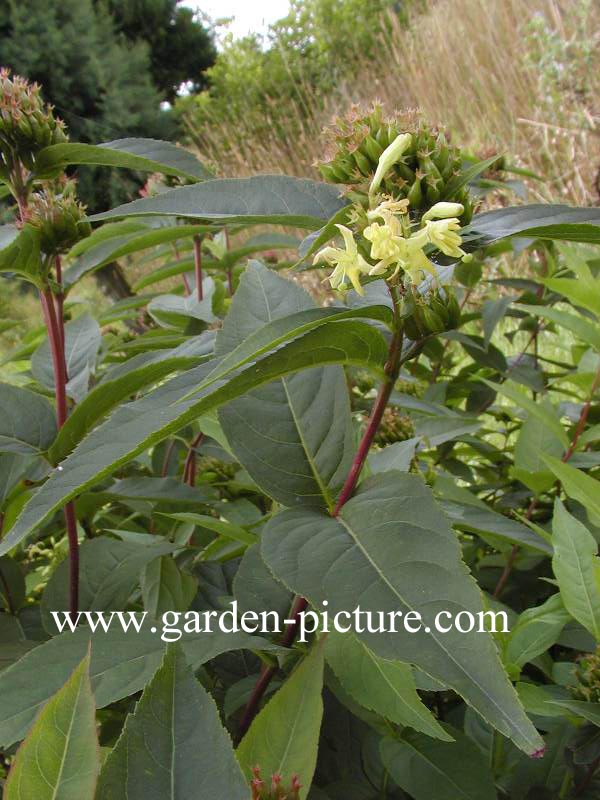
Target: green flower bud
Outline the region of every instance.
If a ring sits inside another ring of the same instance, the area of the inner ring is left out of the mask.
[[[28,221],[31,226],[37,228],[40,232],[40,243],[42,251],[49,256],[55,256],[66,252],[76,243],[91,233],[91,226],[85,216],[85,207],[75,199],[73,183],[69,181],[63,189],[62,193],[58,194],[49,188],[34,193],[31,197],[28,212]]]

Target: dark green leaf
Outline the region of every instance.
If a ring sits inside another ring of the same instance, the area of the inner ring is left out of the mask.
[[[125,168],[134,170],[154,172],[183,177],[192,180],[203,180],[212,177],[211,173],[200,163],[192,153],[169,142],[144,138],[125,138],[96,145],[69,142],[52,145],[42,150],[36,157],[35,170],[37,177],[52,177],[56,172],[69,165],[90,164]]]
[[[0,383],[0,452],[7,452],[27,455],[46,451],[52,443],[56,435],[56,418],[54,410],[46,398],[27,389]]]
[[[333,185],[279,175],[261,175],[248,178],[214,180],[165,192],[155,197],[140,199],[90,218],[95,221],[136,215],[170,215],[221,222],[270,223],[310,228],[318,227],[346,204],[339,196],[339,189]]]
[[[4,800],[94,800],[95,791],[100,763],[99,750],[96,730],[95,707],[89,679],[89,654],[76,669],[66,683],[45,705],[26,739],[18,750],[4,789]]]
[[[377,371],[381,369],[387,355],[387,346],[381,334],[368,324],[356,321],[341,321],[322,326],[278,348],[276,352],[260,357],[268,348],[266,344],[256,352],[248,351],[248,341],[222,360],[217,368],[210,372],[212,364],[203,365],[173,379],[142,399],[122,406],[110,419],[93,431],[55,471],[25,507],[19,519],[0,543],[0,555],[6,553],[67,501],[104,478],[122,464],[203,414],[262,384],[301,369],[333,363],[358,364]],[[249,365],[232,375],[234,369]]]
[[[495,646],[490,636],[475,629],[470,633],[462,633],[454,628],[443,634],[436,630],[435,617],[437,612],[466,610],[476,616],[482,609],[480,592],[461,559],[459,544],[447,521],[435,503],[430,491],[418,476],[387,472],[368,479],[335,519],[319,512],[306,509],[286,510],[269,521],[262,535],[263,557],[276,576],[292,590],[317,606],[327,599],[331,615],[340,611],[352,612],[357,606],[374,614],[416,611],[423,619],[418,632],[408,633],[401,620],[394,635],[357,630],[360,638],[380,657],[414,664],[461,694],[483,717],[526,752],[532,753],[541,746],[539,737],[520,706],[516,695],[501,666]]]
[[[439,741],[418,733],[405,732],[400,740],[384,739],[381,745],[381,753],[383,761],[393,780],[416,800],[496,800],[496,793],[493,780],[485,757],[473,742],[458,730],[445,726],[448,733],[456,740],[452,743]]]
[[[180,646],[172,645],[167,650],[163,662],[144,692],[134,711],[127,719],[122,734],[102,769],[96,800],[186,800],[197,797],[231,800],[249,800],[249,788],[236,761],[229,735],[222,727],[214,701],[197,681]]]
[[[345,376],[341,367],[329,366],[286,377],[261,387],[219,409],[219,421],[235,456],[262,490],[284,505],[292,506],[299,503],[332,507],[336,492],[341,486],[350,466],[354,448],[349,401]],[[280,277],[257,262],[253,262],[243,275],[222,329],[217,336],[216,355],[226,355],[242,344],[254,333],[273,321],[314,307],[314,302],[300,286]]]
[[[323,643],[316,643],[311,651],[256,717],[237,750],[237,757],[248,780],[252,778],[252,768],[260,766],[262,774],[268,779],[276,772],[282,776],[284,785],[289,785],[294,775],[298,777],[302,786],[300,793],[301,800],[307,797],[316,765],[319,734],[323,712],[322,692],[323,680]]]

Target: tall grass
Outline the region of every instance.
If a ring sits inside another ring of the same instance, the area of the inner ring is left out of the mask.
[[[431,122],[445,124],[456,141],[478,153],[506,151],[512,161],[544,175],[546,183],[531,185],[532,198],[590,205],[600,203],[600,3],[596,0],[429,0],[424,13],[416,14],[407,30],[390,15],[378,40],[375,55],[366,60],[348,44],[349,74],[355,76],[327,97],[321,97],[302,81],[297,84],[298,101],[282,107],[266,96],[260,108],[249,107],[243,116],[197,130],[192,116],[187,119],[189,132],[204,155],[218,164],[223,174],[240,176],[256,172],[284,172],[315,177],[313,162],[320,157],[320,130],[333,116],[344,112],[352,102],[369,103],[378,97],[389,110],[419,107]]]

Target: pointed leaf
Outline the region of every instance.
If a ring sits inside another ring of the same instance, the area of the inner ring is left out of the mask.
[[[252,779],[252,768],[260,766],[262,775],[269,779],[275,773],[281,774],[283,785],[289,785],[294,775],[298,777],[302,786],[300,793],[301,800],[307,798],[316,765],[319,734],[323,712],[322,692],[323,684],[323,643],[317,643],[311,651],[257,716],[239,746],[237,753],[238,760],[248,780]]]
[[[600,642],[600,560],[597,555],[598,545],[594,537],[582,524],[566,511],[562,503],[558,499],[555,503],[553,522],[553,534],[554,556],[552,562],[554,573],[557,579],[565,607],[576,620],[589,630],[596,640]]]
[[[210,172],[200,163],[192,153],[169,142],[145,138],[125,138],[96,145],[68,142],[52,145],[42,150],[36,157],[35,171],[37,177],[47,177],[69,165],[90,164],[125,168],[134,170],[156,172],[183,177],[192,180],[203,180],[212,176]]]
[[[159,666],[165,652],[165,642],[161,640],[161,630],[152,631],[150,621],[143,625],[138,634],[132,624],[126,632],[116,620],[107,634],[99,627],[93,635],[87,626],[79,627],[74,634],[69,630],[35,647],[14,664],[0,672],[0,746],[6,747],[23,738],[40,709],[65,682],[92,644],[90,675],[97,707],[101,708],[143,689]],[[180,642],[193,669],[224,653],[239,649],[260,650],[275,649],[267,640],[243,633],[224,633],[213,628],[211,633],[204,629],[201,634],[184,634]],[[124,613],[124,624],[130,623],[130,614]]]
[[[380,749],[383,761],[393,780],[416,800],[496,800],[496,793],[493,780],[485,757],[473,742],[462,733],[445,726],[455,741],[450,743],[429,738],[421,734],[409,732],[404,734],[401,740],[383,739]]]
[[[561,460],[548,455],[542,454],[542,459],[558,479],[567,495],[581,503],[589,514],[592,523],[600,523],[600,496],[598,490],[598,481],[594,478],[569,465]]]
[[[594,243],[600,242],[600,208],[580,208],[563,205],[539,204],[503,208],[475,215],[471,223],[462,233],[471,247],[479,247],[512,236],[525,236],[529,238],[542,238]]]
[[[249,800],[249,788],[236,761],[229,735],[221,725],[218,710],[213,700],[197,681],[179,645],[171,645],[167,650],[163,662],[144,692],[134,711],[127,719],[122,734],[103,767],[95,800],[190,800],[195,797],[218,798],[229,800]]]
[[[328,635],[325,652],[326,658],[345,690],[359,703],[366,708],[401,726],[409,726],[430,736],[451,742],[451,736],[443,729],[429,710],[422,702],[416,690],[411,667],[407,664],[397,661],[385,660],[376,655],[359,639],[352,632],[344,633],[333,631]]]
[[[310,180],[277,175],[260,175],[248,178],[213,180],[172,190],[153,197],[134,201],[90,218],[95,221],[136,215],[169,215],[207,220],[224,223],[242,222],[247,223],[271,223],[310,228],[318,227],[346,204],[340,197],[338,187]]]
[[[30,500],[14,525],[0,542],[0,556],[6,553],[53,513],[83,490],[97,483],[136,455],[210,410],[263,384],[295,371],[331,363],[352,363],[379,371],[386,359],[387,347],[381,334],[368,324],[355,321],[341,321],[320,327],[282,346],[275,352],[259,357],[268,347],[262,347],[251,364],[252,352],[246,355],[245,345],[240,347],[238,355],[230,354],[211,372],[212,364],[202,365],[166,383],[142,399],[122,406],[104,423],[89,434]],[[230,375],[241,366],[240,371]]]
[[[65,685],[45,705],[26,739],[18,750],[4,790],[4,800],[94,800],[98,772],[100,763],[96,727],[94,699],[92,694],[89,677],[89,654],[75,670]]]
[[[527,718],[501,665],[491,636],[475,629],[470,633],[461,633],[454,626],[445,634],[435,629],[436,613],[452,611],[454,615],[465,609],[476,616],[482,609],[480,591],[461,559],[459,544],[447,521],[435,503],[430,491],[418,476],[395,472],[385,472],[366,480],[352,499],[345,504],[338,518],[305,509],[287,510],[269,520],[262,534],[262,555],[275,575],[293,591],[317,605],[328,599],[330,613],[351,612],[358,607],[374,614],[416,611],[422,621],[417,632],[408,632],[401,620],[396,627],[397,633],[372,633],[362,625],[357,634],[375,653],[384,658],[412,663],[455,690],[487,720],[526,752],[533,753],[541,746],[540,738]]]
[[[354,448],[352,425],[346,379],[341,367],[329,366],[282,378],[228,403],[219,410],[219,420],[235,456],[261,489],[282,504],[291,506],[301,502],[306,505],[332,506],[336,492],[341,486],[350,466]],[[227,318],[217,337],[216,354],[228,354],[266,324],[300,311],[314,307],[314,302],[300,286],[280,277],[257,262],[252,262],[242,277]]]

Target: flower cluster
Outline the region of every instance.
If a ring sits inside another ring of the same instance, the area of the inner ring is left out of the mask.
[[[261,772],[259,766],[252,769],[253,775],[253,780],[251,781],[252,795],[252,800],[299,800],[299,794],[301,787],[297,776],[292,777],[291,785],[288,789],[282,785],[282,778],[279,773],[275,773],[272,777],[269,786],[261,777]]]
[[[416,231],[411,225],[408,200],[386,199],[367,213],[368,224],[361,234],[368,244],[370,262],[360,251],[352,229],[340,224],[336,225],[344,241],[344,248],[328,246],[319,251],[314,258],[314,264],[324,263],[335,268],[328,279],[333,289],[344,288],[348,279],[358,294],[365,294],[360,279],[361,275],[370,276],[384,276],[391,280],[401,273],[413,284],[417,284],[428,274],[436,278],[435,264],[427,257],[425,250],[429,247],[455,259],[464,259],[467,255],[461,246],[459,215],[464,211],[460,204],[443,202],[437,203],[424,214]]]
[[[25,79],[18,76],[11,77],[9,69],[0,69],[0,150],[2,157],[0,164],[0,172],[5,180],[9,180],[17,159],[23,163],[28,170],[33,170],[35,165],[35,155],[46,146],[63,142],[67,140],[64,123],[53,114],[53,109],[42,101],[39,85],[29,83]]]
[[[472,214],[468,188],[454,179],[461,173],[462,159],[459,149],[451,145],[443,131],[428,126],[416,111],[409,111],[398,117],[384,117],[381,105],[377,105],[366,111],[355,105],[346,117],[338,119],[326,132],[327,150],[325,159],[316,165],[326,181],[346,185],[346,197],[364,207],[370,206],[369,197],[380,190],[397,199],[408,199],[413,214],[419,215],[440,200],[459,203],[464,207],[460,221],[463,226],[469,223]]]
[[[91,226],[85,215],[85,207],[76,198],[75,181],[66,179],[48,185],[31,195],[26,221],[40,232],[40,249],[48,256],[58,255],[67,251],[81,239],[91,234]]]

